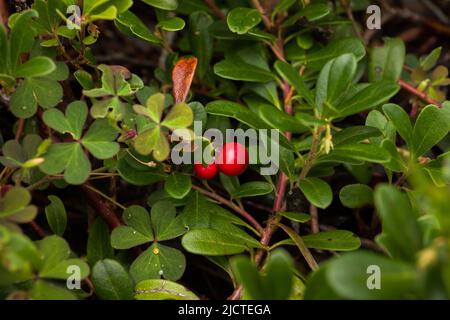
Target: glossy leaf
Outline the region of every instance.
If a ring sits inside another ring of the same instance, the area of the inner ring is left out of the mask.
[[[324,181],[320,179],[316,178],[308,178],[301,181],[299,185],[301,190],[307,199],[314,205],[318,207],[323,209],[327,207],[331,204],[332,200],[332,191],[329,185]]]

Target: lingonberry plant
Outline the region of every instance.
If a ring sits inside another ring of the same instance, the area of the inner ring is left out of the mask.
[[[439,47],[441,36],[449,34],[450,27],[420,14],[420,10],[395,7],[388,1],[377,1],[386,15],[381,30],[365,28],[367,1],[287,0],[41,0],[0,2],[0,164],[0,298],[17,299],[375,299],[407,298],[426,299],[450,298],[450,103],[447,99],[449,47]],[[394,18],[416,17],[398,25]],[[238,141],[226,139],[231,131]]]

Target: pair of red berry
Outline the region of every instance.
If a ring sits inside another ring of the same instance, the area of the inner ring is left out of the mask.
[[[247,169],[248,165],[248,161],[249,157],[248,152],[242,144],[234,142],[230,142],[224,144],[222,148],[219,152],[216,158],[216,162],[213,162],[206,167],[201,164],[194,164],[194,171],[197,177],[207,180],[214,178],[219,170],[224,174],[228,176],[237,176],[243,173]]]

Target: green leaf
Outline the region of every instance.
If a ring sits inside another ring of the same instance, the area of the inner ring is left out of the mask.
[[[4,58],[0,60],[0,74],[4,74],[9,73],[10,64],[9,57],[9,41],[8,41],[6,32],[5,28],[2,24],[0,27],[0,56],[4,57]],[[15,81],[15,79],[12,80]],[[0,78],[1,80],[1,75]]]
[[[112,231],[111,236],[111,246],[116,249],[127,249],[132,248],[145,243],[151,242],[153,239],[150,237],[138,232],[131,227],[127,226],[119,226]]]
[[[219,100],[208,103],[206,107],[207,114],[229,117],[233,118],[255,129],[271,129],[271,127],[262,120],[255,116],[255,114],[240,104],[234,102],[222,100]],[[290,150],[295,151],[295,149],[286,138],[284,135],[280,135],[279,138],[280,145]]]
[[[227,22],[229,29],[233,32],[240,34],[244,34],[257,25],[262,21],[260,13],[255,9],[245,8],[239,7],[241,8],[235,8],[231,10],[228,14],[227,18]]]
[[[46,154],[44,163],[40,165],[40,169],[45,173],[51,175],[58,174],[64,171],[64,178],[67,183],[77,185],[84,183],[88,179],[91,169],[91,165],[80,144],[78,143],[60,143],[56,144],[52,144],[49,148]]]
[[[190,195],[189,200],[184,209],[182,213],[183,221],[186,226],[191,230],[194,229],[205,228],[209,227],[210,221],[210,215],[205,209],[207,202],[206,198],[198,192],[196,191]]]
[[[191,176],[184,174],[175,172],[170,175],[167,179],[164,186],[165,191],[175,199],[181,199],[185,197],[191,190],[192,185]]]
[[[91,74],[84,70],[80,69],[74,72],[74,76],[78,82],[82,87],[85,90],[90,90],[94,88],[94,84],[93,79]]]
[[[377,47],[372,49],[370,54],[369,71],[369,81],[374,82],[384,80],[389,80],[395,82],[399,80],[402,72],[405,59],[405,46],[403,42],[400,38],[384,38],[384,47]]]
[[[287,18],[282,25],[283,27],[292,25],[296,22],[303,17],[307,19],[310,23],[321,19],[331,13],[331,7],[326,3],[312,3],[312,2],[301,9],[295,14]],[[281,4],[283,2],[280,2],[280,6]]]
[[[134,147],[139,154],[144,155],[150,155],[155,148],[159,139],[163,139],[164,138],[159,127],[155,127],[151,129],[148,129],[140,133],[135,139],[134,143]]]
[[[302,236],[303,241],[308,248],[312,248],[321,250],[342,251],[350,251],[355,250],[359,248],[361,244],[360,239],[351,232],[344,230],[334,230],[332,231],[320,232],[316,234],[313,234]]]
[[[155,237],[159,242],[176,238],[187,232],[183,222],[183,217],[180,215],[176,217],[176,207],[170,202],[166,200],[156,202],[152,207],[151,212],[151,218],[153,225],[153,229],[155,233]]]
[[[409,116],[403,108],[395,104],[387,104],[383,106],[383,111],[392,123],[399,134],[410,147],[412,142],[413,128]]]
[[[341,98],[347,91],[351,85],[356,72],[357,64],[357,60],[353,54],[344,54],[328,62],[322,69],[319,75],[316,86],[316,104],[320,110],[324,109],[323,104],[334,106],[338,104]]]
[[[193,121],[193,112],[191,108],[185,103],[179,103],[175,104],[163,120],[162,125],[173,130],[176,129],[180,129],[189,127]]]
[[[278,212],[278,214],[289,219],[290,220],[301,223],[307,223],[311,218],[308,214],[295,212]]]
[[[208,210],[210,214],[210,218],[211,220],[210,224],[210,228],[218,231],[221,233],[226,234],[240,241],[248,247],[255,248],[263,248],[260,242],[252,237],[245,231],[233,224],[232,224],[234,219],[229,219],[228,216],[223,216],[220,211],[214,210]]]
[[[107,159],[111,158],[119,152],[120,147],[118,143],[113,141],[118,137],[117,131],[111,126],[108,120],[104,119],[99,119],[92,124],[87,132],[84,136],[81,142],[84,147],[95,157],[99,159]]]
[[[234,58],[227,58],[214,65],[214,73],[219,76],[223,78],[234,80],[246,81],[253,82],[267,82],[275,78],[273,74],[269,71],[265,69],[255,66],[241,60]]]
[[[383,229],[383,234],[389,237],[389,248],[386,248],[393,254],[390,249],[392,247],[399,256],[394,256],[394,258],[399,258],[411,261],[415,259],[416,253],[421,249],[422,245],[420,228],[416,219],[418,218],[417,214],[411,205],[407,195],[399,191],[394,186],[382,185],[376,188],[374,197],[377,210],[381,218]]]
[[[437,47],[439,48],[435,48],[431,53],[424,57],[420,59],[420,66],[426,71],[428,71],[432,69],[436,64],[441,54],[442,48],[443,47]]]
[[[80,259],[69,259],[62,261],[55,265],[46,269],[41,271],[39,275],[42,278],[52,279],[67,280],[71,273],[67,271],[70,270],[70,267],[75,266],[79,267],[80,271],[80,279],[85,279],[89,274],[89,266],[85,262]]]
[[[111,234],[111,244],[113,248],[120,249],[128,249],[136,246],[142,244],[153,241],[154,237],[149,214],[145,208],[137,205],[132,205],[125,210],[123,214],[123,221],[128,225],[115,228]]]
[[[28,81],[24,81],[16,90],[12,95],[10,101],[10,110],[16,117],[26,119],[32,117],[36,113],[37,109],[37,102],[35,97],[33,94],[33,89],[31,85],[30,85]]]
[[[26,189],[22,187],[14,187],[7,192],[4,196],[0,198],[0,219],[5,218],[12,222],[24,223],[32,221],[36,217],[37,213],[37,209],[35,206],[29,205],[31,201],[31,196],[30,192]]]
[[[345,144],[336,146],[330,154],[320,158],[321,161],[350,162],[351,160],[366,161],[376,163],[387,163],[390,159],[390,154],[384,149],[375,145],[369,144],[365,144],[361,143],[359,144]]]
[[[294,262],[290,255],[284,249],[278,249],[270,253],[268,260],[264,268],[265,276],[263,283],[264,290],[268,293],[270,298],[276,300],[287,300],[293,290]]]
[[[165,105],[165,95],[161,93],[157,93],[152,95],[147,99],[146,103],[146,107],[135,105],[134,109],[136,113],[141,114],[147,117],[156,123],[160,123],[161,121]]]
[[[67,214],[63,202],[57,196],[51,195],[47,197],[51,203],[45,209],[46,217],[50,227],[54,233],[60,236],[63,235],[67,225]]]
[[[418,117],[414,127],[412,136],[413,150],[416,157],[420,157],[443,139],[449,133],[450,127],[450,104],[440,109],[433,105],[429,105],[422,110]]]
[[[133,36],[153,44],[162,45],[163,42],[162,39],[151,33],[147,26],[134,14],[130,11],[127,11],[116,17],[115,23],[119,30],[128,35]]]
[[[30,297],[35,300],[77,300],[77,296],[65,288],[46,281],[41,280],[37,280],[33,286],[29,293]]]
[[[103,300],[132,300],[134,291],[132,281],[128,273],[120,263],[114,260],[108,259],[101,260],[96,263],[92,271],[92,281],[95,288],[95,292],[98,297]]]
[[[52,59],[42,56],[34,57],[29,60],[23,64],[20,65],[16,68],[15,75],[17,77],[25,78],[30,77],[39,77],[47,75],[53,72],[56,68],[56,66]]]
[[[95,265],[99,261],[105,259],[114,258],[114,251],[110,243],[110,234],[109,229],[101,217],[97,217],[88,232],[87,249],[87,260],[91,266]]]
[[[407,294],[412,288],[417,280],[417,273],[412,265],[407,264],[368,252],[360,251],[362,252],[349,253],[332,262],[327,269],[327,279],[331,287],[340,295],[345,298],[352,299],[398,299],[407,298]],[[369,284],[373,284],[371,274],[376,278],[375,269],[379,272],[380,285],[380,289],[375,290],[371,290]]]
[[[339,196],[342,203],[345,207],[352,208],[360,208],[372,203],[373,201],[373,190],[369,186],[362,184],[352,184],[348,185],[341,189]]]
[[[171,281],[165,280],[156,279],[152,280],[146,280],[139,283],[136,287],[135,292],[136,292],[135,299],[140,300],[199,300],[199,298],[193,293],[183,286]]]
[[[252,182],[248,182],[241,185],[232,193],[232,197],[236,199],[248,197],[251,197],[264,195],[272,192],[273,188],[271,184],[267,182],[263,182],[256,181]]]
[[[13,74],[20,62],[19,59],[21,54],[30,52],[32,48],[34,41],[34,33],[29,27],[31,19],[38,16],[38,13],[34,10],[28,10],[19,14],[15,20],[14,24],[11,29],[10,34],[10,60]]]
[[[259,117],[272,127],[276,128],[283,132],[302,133],[309,131],[309,128],[304,125],[298,118],[290,116],[286,113],[282,111],[274,106],[260,103],[260,104],[255,105],[254,111],[259,115]]]
[[[39,241],[37,241],[37,245],[42,257],[43,263],[39,267],[39,271],[44,272],[52,268],[56,265],[68,258],[71,252],[70,248],[65,240],[59,236],[53,235],[54,236],[49,236]]]
[[[313,178],[308,178],[301,181],[300,182],[299,186],[302,191],[309,202],[318,207],[324,209],[330,205],[333,197],[331,188],[326,182],[320,179],[312,177]]]
[[[88,113],[88,109],[85,103],[80,101],[76,101],[68,105],[65,114],[65,116],[60,110],[56,109],[47,110],[43,115],[43,119],[46,125],[55,130],[61,133],[70,133],[73,138],[77,140],[81,138],[83,127],[87,118]]]
[[[186,265],[185,257],[179,250],[169,247],[163,245],[158,243],[155,243],[140,255],[133,263],[130,268],[130,273],[136,283],[148,279],[158,279],[162,278],[175,281],[181,278],[184,272]]]
[[[219,255],[231,255],[241,253],[248,249],[245,243],[229,234],[222,233],[218,231],[209,229],[198,229],[190,231],[183,236],[182,240],[182,244],[185,249],[186,250],[191,253],[203,255],[210,255],[214,256]]]
[[[162,29],[168,31],[178,31],[184,29],[185,25],[185,21],[182,19],[178,17],[174,17],[172,18],[166,19],[158,22],[158,26]]]
[[[315,104],[312,91],[308,88],[298,72],[294,67],[284,62],[277,60],[274,66],[277,71],[282,77],[288,81],[288,83],[294,87],[298,95],[299,95],[306,100],[309,105],[314,106]]]
[[[318,267],[316,262],[306,246],[302,238],[295,230],[287,226],[282,224],[278,224],[278,226],[292,239],[287,239],[292,241],[292,243],[297,246],[297,247],[307,262],[309,266],[313,269],[315,269]],[[289,242],[286,243],[290,243],[290,241]]]
[[[156,8],[164,10],[172,11],[177,9],[178,5],[178,1],[176,0],[141,0],[145,3]]]
[[[293,283],[293,262],[291,257],[284,250],[280,249],[271,253],[264,268],[265,274],[261,275],[256,266],[252,263],[248,257],[241,256],[233,258],[230,263],[234,274],[238,282],[243,285],[245,291],[244,296],[249,299],[266,300],[264,299],[277,300],[286,300],[291,294]]]
[[[262,280],[257,267],[250,261],[248,257],[243,256],[239,256],[231,259],[230,263],[233,273],[240,284],[242,284],[245,289],[245,293],[249,298],[254,299],[265,299],[267,293],[264,289]]]
[[[50,75],[45,78],[29,78],[25,80],[31,87],[36,100],[38,104],[42,107],[46,109],[54,107],[58,105],[62,101],[63,95],[63,91],[62,87],[58,82],[53,80],[49,80]]]
[[[369,138],[378,137],[383,133],[379,129],[369,126],[351,126],[340,131],[334,134],[333,135],[333,142],[334,146],[344,144],[348,144],[357,143]]]
[[[373,108],[382,104],[389,100],[392,97],[399,91],[399,86],[395,83],[388,81],[381,81],[370,85],[361,90],[353,96],[348,99],[346,99],[336,106],[331,113],[332,116],[339,117],[345,117],[351,115]]]
[[[364,45],[360,39],[354,37],[350,38],[345,38],[332,41],[322,48],[314,50],[309,50],[303,55],[295,58],[296,62],[307,65],[310,68],[315,70],[320,69],[329,61],[334,58],[347,53],[352,53],[356,57],[357,61],[361,60],[365,54],[365,50]]]
[[[213,21],[212,17],[204,11],[194,11],[189,17],[189,40],[192,52],[194,56],[198,58],[197,73],[201,79],[203,78],[208,68],[212,57],[213,49],[213,40],[209,30],[209,27],[212,25]]]
[[[167,174],[164,171],[163,165],[157,163],[156,166],[150,166],[143,164],[150,161],[150,157],[144,157],[137,155],[133,154],[133,157],[127,152],[124,156],[119,159],[117,167],[118,172],[123,179],[127,182],[131,184],[139,186],[143,186],[150,185],[157,182],[163,181],[167,178]],[[137,159],[143,162],[138,162]]]
[[[289,8],[293,6],[296,2],[296,0],[282,0],[278,2],[273,10],[272,15],[272,21],[276,15],[281,12],[287,12]]]
[[[403,172],[407,170],[407,165],[405,161],[398,151],[396,146],[392,140],[388,139],[384,139],[381,144],[382,148],[386,150],[390,155],[391,157],[389,162],[385,163],[383,163],[383,166],[394,172]]]
[[[330,262],[324,262],[319,269],[311,273],[308,278],[306,289],[304,295],[304,300],[335,300],[342,299],[333,289],[327,279],[327,273],[329,268]]]

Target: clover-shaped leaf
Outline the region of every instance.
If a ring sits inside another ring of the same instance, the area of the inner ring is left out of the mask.
[[[67,280],[69,275],[67,272],[69,266],[78,266],[80,271],[80,279],[86,278],[89,274],[89,266],[82,259],[70,258],[71,254],[70,247],[64,239],[55,235],[44,238],[37,243],[40,252],[42,256],[42,261],[39,267],[39,275],[41,278],[56,279]]]
[[[143,84],[142,80],[127,69],[120,66],[115,66],[101,65],[97,67],[102,73],[101,81],[102,85],[101,87],[83,91],[83,94],[91,98],[93,103],[91,114],[94,118],[103,118],[107,116],[108,112],[111,112],[116,119],[121,119],[123,116],[123,110],[124,104],[121,100],[121,97],[127,97],[132,95],[142,88]],[[96,98],[103,98],[105,99],[96,100]]]
[[[27,169],[35,167],[42,163],[43,158],[41,158],[43,151],[44,153],[49,143],[48,139],[43,141],[41,137],[34,134],[30,134],[25,136],[21,143],[15,140],[10,140],[5,143],[2,148],[3,155],[0,159],[0,163],[6,166],[10,167],[15,168],[19,167]]]
[[[155,243],[136,259],[130,267],[130,273],[136,283],[147,279],[158,279],[162,277],[168,280],[176,281],[183,275],[186,265],[186,261],[183,253],[178,250],[158,243]]]
[[[185,233],[186,229],[182,220],[182,216],[177,216],[175,206],[171,202],[167,201],[159,201],[154,204],[151,210],[151,218],[157,241],[163,241],[173,239],[178,237]]]
[[[83,128],[88,115],[88,111],[87,107],[85,103],[80,101],[71,103],[66,109],[65,116],[60,110],[56,109],[49,110],[44,113],[43,118],[44,122],[51,128],[61,133],[69,133],[76,140],[81,138]]]
[[[120,226],[114,229],[111,235],[111,245],[117,249],[127,249],[146,243],[153,241],[154,237],[149,214],[147,210],[141,206],[133,205],[125,210],[123,214],[123,219],[127,226]]]
[[[30,192],[26,189],[21,187],[14,187],[7,192],[3,197],[0,197],[0,224],[4,224],[13,227],[14,223],[26,223],[32,221],[36,217],[37,213],[37,209],[34,205],[30,205],[31,200],[31,196]]]
[[[168,130],[182,129],[190,126],[193,121],[194,115],[191,107],[184,102],[175,104],[163,119],[163,113],[165,105],[165,100],[164,95],[160,93],[156,93],[148,98],[145,107],[141,105],[135,105],[134,108],[135,112],[145,117],[149,120],[149,124],[145,128],[134,141],[134,147],[141,155],[149,155],[153,153],[154,160],[163,161],[169,156],[170,151],[170,147],[166,132]]]
[[[164,94],[160,93],[156,93],[148,98],[146,102],[146,106],[136,105],[133,107],[136,113],[143,115],[151,120],[155,123],[160,123],[163,113],[165,105],[165,98]]]
[[[117,249],[128,249],[146,243],[154,241],[151,247],[149,248],[136,259],[131,266],[130,273],[136,282],[146,279],[157,278],[163,277],[170,280],[178,280],[182,275],[185,268],[185,257],[179,250],[160,244],[160,242],[176,238],[184,234],[186,230],[181,216],[177,216],[175,206],[171,203],[167,201],[159,201],[153,205],[151,212],[151,217],[146,209],[135,205],[128,208],[124,211],[123,220],[128,225],[115,228],[111,235],[111,245]]]
[[[80,184],[86,181],[89,175],[91,169],[91,165],[87,156],[83,150],[83,146],[95,157],[99,159],[108,159],[115,155],[119,150],[119,145],[114,141],[118,134],[110,125],[106,119],[97,120],[92,124],[83,138],[81,138],[88,111],[85,103],[79,101],[71,103],[67,108],[65,115],[60,111],[56,109],[46,111],[43,116],[44,122],[51,128],[61,133],[69,133],[73,139],[78,141],[64,143],[52,144],[45,156],[45,162],[39,167],[45,174],[58,174],[64,171],[64,177],[67,182],[71,184]]]

